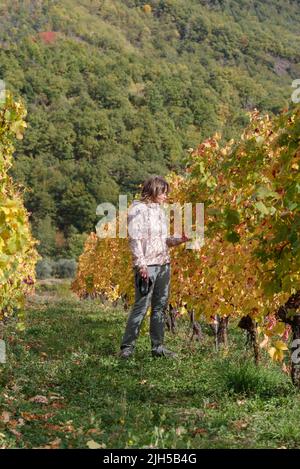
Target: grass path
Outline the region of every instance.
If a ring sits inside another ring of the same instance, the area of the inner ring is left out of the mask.
[[[207,332],[203,343],[189,342],[186,323],[182,324],[176,336],[167,335],[167,345],[178,353],[178,360],[152,358],[150,354],[148,333],[140,337],[135,357],[125,362],[116,357],[127,314],[121,309],[103,305],[96,301],[80,301],[70,298],[51,302],[47,296],[47,302],[40,300],[29,308],[27,316],[27,329],[17,333],[13,323],[6,327],[7,363],[0,366],[0,447],[5,448],[85,448],[96,443],[103,448],[257,448],[300,447],[300,399],[286,375],[268,361],[257,370],[252,363],[250,352],[245,350],[243,334],[232,327],[230,331],[230,350],[227,355],[214,353],[213,337]]]

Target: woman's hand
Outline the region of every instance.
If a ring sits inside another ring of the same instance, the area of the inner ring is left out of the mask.
[[[139,271],[140,274],[142,278],[147,278],[148,276],[148,271],[147,267],[144,267],[144,266],[140,268]]]
[[[183,233],[183,235],[181,239],[180,243],[184,243],[190,241],[191,241],[192,238],[189,237],[184,234],[186,233]]]
[[[185,233],[183,233],[183,236],[179,237],[177,237],[173,236],[166,239],[166,242],[169,247],[176,246],[177,246],[188,241],[190,241],[193,239],[185,235]]]

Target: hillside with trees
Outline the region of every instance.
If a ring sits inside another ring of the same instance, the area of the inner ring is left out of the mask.
[[[93,229],[97,220],[95,209],[103,200],[117,203],[119,192],[131,196],[146,176],[155,173],[164,175],[173,170],[179,173],[183,171],[186,151],[217,131],[222,133],[223,140],[237,137],[249,120],[248,112],[254,109],[274,114],[289,106],[292,91],[291,82],[300,77],[299,2],[292,0],[147,0],[57,0],[7,1],[0,1],[0,77],[17,97],[22,97],[28,110],[26,135],[16,148],[13,176],[28,188],[25,194],[26,207],[30,212],[34,235],[41,240],[40,253],[44,256],[78,256],[85,234]]]

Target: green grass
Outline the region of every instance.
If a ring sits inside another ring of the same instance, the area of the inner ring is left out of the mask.
[[[95,301],[77,301],[71,297],[60,301],[32,304],[27,315],[27,329],[23,332],[16,332],[13,322],[6,327],[5,337],[7,348],[7,363],[0,366],[0,447],[7,448],[57,447],[62,448],[86,448],[89,441],[93,440],[103,447],[110,448],[295,448],[300,446],[300,397],[278,365],[272,365],[265,357],[259,369],[253,365],[250,351],[245,350],[243,334],[234,327],[230,329],[230,353],[214,352],[213,338],[207,329],[203,343],[190,342],[185,322],[175,336],[167,334],[166,345],[179,353],[177,360],[151,358],[148,333],[138,339],[136,354],[132,359],[123,361],[116,356],[126,320],[126,313],[120,308],[113,308]],[[33,402],[29,399],[37,395],[46,397],[45,403]]]

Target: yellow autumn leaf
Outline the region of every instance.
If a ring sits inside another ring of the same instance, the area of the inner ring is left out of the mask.
[[[284,354],[282,350],[278,349],[274,348],[276,347],[271,347],[268,351],[268,352],[270,356],[273,361],[277,361],[281,362],[283,360],[284,356]]]
[[[184,315],[187,314],[187,310],[185,306],[183,306],[179,308],[179,311],[180,315]]]
[[[274,342],[274,347],[278,350],[288,350],[287,344],[282,341],[279,340]]]
[[[285,331],[286,325],[282,322],[278,322],[272,329],[271,331],[273,335],[282,335]]]

